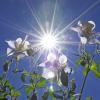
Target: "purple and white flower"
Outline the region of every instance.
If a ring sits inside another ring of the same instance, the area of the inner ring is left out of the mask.
[[[64,54],[58,55],[60,56],[53,54],[55,53],[49,53],[47,57],[47,60],[40,64],[38,65],[41,67],[43,67],[43,71],[42,76],[47,79],[53,79],[58,78],[62,69],[64,69],[66,73],[70,73],[70,69],[69,71],[70,68],[67,69],[68,65],[67,67],[67,58]]]

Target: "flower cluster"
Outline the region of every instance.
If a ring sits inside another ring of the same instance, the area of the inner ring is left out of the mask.
[[[64,54],[58,55],[53,54],[55,53],[49,53],[47,57],[47,60],[40,64],[38,65],[42,67],[43,67],[43,71],[42,76],[47,79],[53,79],[59,77],[58,73],[59,75],[60,73],[63,68],[66,73],[70,73],[71,70],[72,69],[67,66],[67,58]]]

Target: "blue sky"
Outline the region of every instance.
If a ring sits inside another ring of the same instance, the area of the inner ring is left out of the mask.
[[[32,32],[30,33],[35,34],[36,34],[35,29],[34,31],[33,26],[40,30],[40,29],[33,15],[32,14],[31,10],[28,6],[27,1],[32,8],[34,14],[38,16],[39,20],[45,28],[46,21],[47,22],[51,22],[53,12],[55,3],[55,0],[0,0],[0,60],[0,64],[2,64],[2,60],[4,61],[5,57],[2,57],[6,52],[7,45],[5,42],[5,40],[13,40],[19,37],[24,37],[26,33]],[[76,24],[78,20],[81,20],[86,21],[91,20],[95,21],[96,25],[95,31],[99,32],[100,30],[100,2],[99,2],[92,8],[91,6],[91,10],[89,7],[95,3],[97,1],[95,0],[57,0],[57,8],[55,14],[54,28],[56,28],[61,23],[60,30],[70,23],[76,18],[86,11],[86,13],[82,15],[79,19],[75,21],[72,25]],[[93,96],[94,99],[92,100],[99,100],[100,94],[100,79],[95,78],[92,72],[89,76],[87,82],[87,83],[85,87],[82,100],[85,100],[86,96]],[[64,52],[68,55],[71,61],[75,62],[76,57],[74,57],[70,53],[74,51],[74,48],[77,49],[77,44],[76,46],[70,45],[72,46],[67,46],[63,47],[68,49],[64,50]],[[65,30],[63,34],[66,35],[67,39],[70,39],[74,41],[78,41],[79,40],[76,34],[71,31],[67,29],[68,30]],[[75,77],[77,81],[78,87],[80,87],[83,77],[81,72],[81,68],[80,68],[75,72],[74,77]],[[92,53],[92,51],[94,48],[95,47],[91,46],[86,48]],[[94,59],[96,59],[99,64],[100,62],[100,55],[99,55]],[[23,95],[18,99],[19,100],[23,100],[23,98],[27,98]],[[16,80],[15,81],[17,82],[16,86],[20,84],[20,81]],[[21,66],[25,66],[26,65],[22,62],[21,61]],[[72,67],[76,66],[70,62]],[[2,68],[0,68],[0,72],[2,72]],[[15,79],[13,75],[12,81],[14,79]],[[89,8],[89,11],[86,10]]]

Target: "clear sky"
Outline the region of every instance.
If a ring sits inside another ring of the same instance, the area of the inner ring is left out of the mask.
[[[0,63],[1,65],[3,60],[4,62],[5,57],[2,55],[5,55],[6,51],[7,45],[5,42],[5,40],[13,40],[19,37],[21,37],[23,38],[26,34],[27,33],[37,34],[33,27],[37,28],[40,31],[39,25],[37,23],[35,17],[34,19],[34,15],[36,15],[43,26],[44,28],[46,24],[51,22],[55,4],[55,0],[0,0],[0,60],[1,58]],[[100,2],[96,0],[57,0],[57,5],[55,13],[54,24],[54,29],[60,25],[59,30],[63,29],[67,25],[71,23],[72,23],[72,25],[76,24],[78,20],[86,21],[91,20],[95,21],[96,25],[95,31],[99,32],[100,30]],[[87,83],[85,87],[82,100],[85,100],[86,96],[93,96],[94,99],[92,100],[99,100],[100,98],[100,79],[98,79],[94,77],[93,73],[90,73],[89,77],[88,78]],[[78,41],[79,40],[76,34],[71,31],[67,29],[62,33],[65,35],[66,35],[66,39],[74,41]],[[74,63],[76,58],[71,55],[72,52],[74,52],[74,48],[77,49],[77,45],[72,46],[74,45],[68,46],[70,45],[63,47],[67,49],[65,51],[64,49],[64,53],[67,50],[67,53],[71,61]],[[76,78],[78,87],[80,87],[83,77],[81,72],[81,68],[79,68],[75,73],[73,76]],[[19,86],[20,84],[20,80],[16,79],[15,80],[16,76],[11,76],[11,73],[9,77],[12,77],[12,83],[13,81],[18,82],[14,85]],[[92,54],[92,51],[94,47],[92,46],[88,46],[87,48]],[[25,100],[25,94],[24,94],[17,100]],[[100,64],[100,55],[99,55],[94,59],[96,59],[99,64]],[[25,66],[25,61],[22,61],[20,66],[22,68],[21,66]],[[72,64],[70,61],[71,65],[71,66],[75,67],[75,64]],[[0,72],[2,72],[2,69],[0,65]],[[25,68],[29,69],[29,67],[27,67]],[[31,7],[32,9],[29,8]]]

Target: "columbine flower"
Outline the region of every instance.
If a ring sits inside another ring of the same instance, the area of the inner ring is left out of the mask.
[[[71,31],[72,30],[78,33],[78,35],[80,39],[79,52],[79,53],[83,53],[85,49],[85,46],[87,43],[92,44],[96,44],[94,43],[99,44],[100,44],[100,42],[97,38],[96,40],[96,36],[99,34],[94,32],[93,31],[95,27],[95,22],[91,21],[89,21],[85,23],[84,23],[80,21],[78,21],[78,23],[76,27],[71,27]]]
[[[18,39],[11,41],[13,40],[7,41],[5,42],[8,43],[9,47],[8,49],[7,47],[7,55],[10,56],[14,54],[16,54],[18,56],[22,57],[26,55],[27,55],[26,49],[27,50],[29,45],[30,45],[28,41],[25,40],[27,39],[22,40],[22,38],[16,38]]]
[[[78,21],[78,23],[76,27],[71,27],[71,31],[72,30],[79,33],[79,35],[83,37],[87,37],[87,38],[92,35],[94,34],[93,31],[95,27],[95,23],[93,21],[89,21],[85,23],[83,23],[80,21]]]
[[[63,54],[62,54],[58,56],[54,55],[56,54],[51,53],[49,55],[48,53],[47,60],[40,64],[38,65],[42,67],[43,67],[43,71],[42,76],[47,79],[51,79],[58,78],[62,69],[65,69],[67,64],[67,57]],[[69,73],[69,70],[66,70],[66,73]]]
[[[78,23],[76,27],[71,27],[71,31],[72,30],[78,33],[78,35],[80,38],[81,43],[85,44],[88,43],[96,43],[95,38],[95,34],[97,33],[93,32],[93,31],[95,27],[95,22],[91,21],[85,22],[87,23],[83,23],[80,21],[78,21]],[[82,38],[83,37],[85,38]]]

